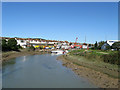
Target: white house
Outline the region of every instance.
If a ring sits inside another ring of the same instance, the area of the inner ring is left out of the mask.
[[[64,43],[68,41],[63,41],[49,40],[44,40],[31,38],[15,38],[16,42],[17,40],[17,45],[20,45],[21,47],[26,48],[28,44],[29,45],[32,44],[33,46],[38,45],[51,45],[58,44],[59,41],[60,44],[64,44],[62,43],[66,44],[67,43]],[[6,39],[6,41],[7,41],[11,38],[7,37],[2,37],[2,39]]]
[[[19,45],[24,48],[26,48],[27,42],[27,40],[19,38],[15,38],[17,42],[17,45]]]
[[[111,47],[113,43],[120,41],[120,40],[107,40],[107,42]]]
[[[87,49],[88,46],[86,45],[82,45],[83,50],[84,49]]]

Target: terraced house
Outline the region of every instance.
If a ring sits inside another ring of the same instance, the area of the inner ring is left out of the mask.
[[[54,46],[56,43],[56,45],[61,44],[66,44],[70,43],[67,41],[63,41],[51,40],[47,40],[39,38],[15,38],[17,42],[17,45],[19,45],[24,48],[28,47],[32,45],[36,48],[37,47],[42,46],[40,45],[49,46]],[[2,37],[2,39],[6,39],[7,42],[10,38],[11,37],[9,37]]]

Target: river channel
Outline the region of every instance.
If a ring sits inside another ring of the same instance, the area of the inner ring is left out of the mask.
[[[66,67],[62,65],[62,61],[56,59],[58,55],[44,54],[41,55],[37,55],[25,56],[18,57],[11,60],[8,60],[12,62],[12,63],[4,65],[2,69],[2,87],[5,88],[95,88],[96,86],[92,84],[86,79],[75,74],[71,69]]]

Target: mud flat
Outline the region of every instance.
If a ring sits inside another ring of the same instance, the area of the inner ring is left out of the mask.
[[[113,78],[108,75],[95,70],[87,67],[87,65],[82,66],[83,62],[79,62],[79,65],[78,62],[76,60],[72,60],[74,61],[68,59],[67,57],[69,57],[69,55],[65,56],[67,55],[60,55],[62,56],[58,56],[57,59],[58,60],[62,60],[63,61],[63,65],[67,67],[72,69],[76,74],[87,79],[92,83],[100,88],[113,88],[118,89],[119,88],[119,84],[120,82],[118,78]]]

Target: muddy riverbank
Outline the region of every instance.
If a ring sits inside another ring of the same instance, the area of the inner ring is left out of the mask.
[[[1,57],[2,63],[3,64],[7,63],[10,59],[22,56],[31,55],[37,55],[41,54],[50,53],[50,50],[41,50],[29,51],[25,49],[24,50],[20,50],[18,53],[18,51],[14,51],[4,52],[2,54],[2,59]]]
[[[101,88],[118,88],[119,86],[118,80],[117,78],[113,78],[107,75],[93,69],[88,68],[83,66],[82,65],[77,63],[75,59],[74,62],[64,57],[68,57],[70,56],[65,56],[65,55],[63,56],[58,56],[58,58],[56,59],[61,60],[63,61],[63,65],[67,67],[72,69],[76,74],[86,78],[95,85]],[[21,56],[32,55],[36,55],[48,53],[51,51],[38,51],[40,50],[36,51],[32,51],[22,50],[19,52],[14,51],[2,53],[2,62],[3,64],[7,63],[10,59]]]
[[[60,56],[56,59],[61,60],[63,61],[63,65],[69,68],[70,68],[78,75],[86,78],[95,85],[101,88],[118,88],[119,86],[118,80],[119,81],[117,78],[113,78],[109,76],[106,74],[104,74],[100,72],[90,68],[86,68],[88,67],[86,66],[87,67],[83,66],[82,67],[83,61],[81,65],[79,61],[79,65],[75,59],[74,62],[66,58],[67,57],[69,57],[69,55],[65,56],[66,55],[61,55],[63,56]]]

